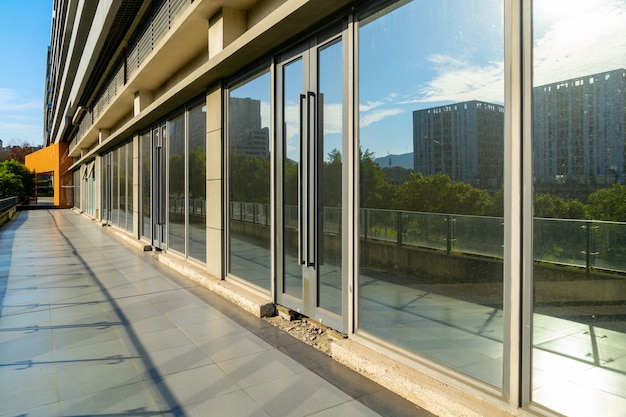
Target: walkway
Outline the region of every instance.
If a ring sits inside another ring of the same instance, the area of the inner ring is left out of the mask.
[[[22,211],[0,230],[0,416],[204,416],[431,416],[395,394],[351,371],[264,321],[254,317],[205,289],[167,269],[149,255],[126,246],[96,224],[69,210]]]

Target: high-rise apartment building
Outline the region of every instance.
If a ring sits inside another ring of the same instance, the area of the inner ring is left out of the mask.
[[[231,152],[238,153],[242,153],[248,156],[259,157],[269,157],[269,127],[262,127],[261,112],[261,101],[248,98],[234,98],[229,101],[229,113],[237,120],[237,124],[232,124],[230,128],[230,139]]]
[[[565,184],[582,185],[586,189],[602,188],[615,183],[624,183],[626,163],[626,69],[620,69],[569,79],[533,88],[533,172],[538,190]]]
[[[454,181],[464,182],[480,188],[495,191],[501,187],[503,182],[503,162],[501,156],[504,150],[504,109],[501,105],[474,100],[419,110],[413,112],[414,171],[424,175],[447,174]]]

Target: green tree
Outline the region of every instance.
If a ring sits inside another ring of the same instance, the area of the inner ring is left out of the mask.
[[[17,196],[22,200],[25,194],[23,184],[20,177],[10,172],[0,171],[0,197],[1,199]]]
[[[596,191],[589,195],[587,206],[587,212],[590,218],[597,220],[615,221],[626,222],[626,185],[618,184],[613,184],[610,188],[602,189]]]
[[[34,176],[32,172],[28,170],[24,164],[19,162],[16,160],[10,160],[1,162],[0,163],[0,176],[3,176],[7,188],[3,187],[3,192],[10,193],[14,193],[9,195],[4,195],[2,198],[17,196],[22,200],[29,196],[34,195],[35,185]],[[16,187],[14,184],[15,178],[21,183],[22,187]]]

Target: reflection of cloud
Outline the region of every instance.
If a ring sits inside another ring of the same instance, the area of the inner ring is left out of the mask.
[[[359,107],[359,108],[361,112],[366,112],[373,109],[383,105],[383,101],[378,101],[372,102],[374,101],[369,101],[365,104],[361,103]]]
[[[558,13],[552,13],[548,10],[537,9],[535,19],[548,19],[544,22],[545,30],[541,33],[535,33],[534,50],[534,85],[540,85],[620,68],[626,67],[626,6],[623,1],[606,0],[602,2],[580,2],[570,3]]]
[[[373,111],[365,114],[361,112],[360,122],[360,127],[363,128],[389,117],[395,116],[404,112],[406,110],[399,108],[391,108],[389,109],[382,109]]]
[[[342,133],[343,121],[343,108],[342,104],[339,103],[335,104],[324,104],[324,113],[323,117],[324,125],[324,134]]]
[[[261,126],[264,127],[268,127],[270,126],[271,114],[271,110],[270,103],[265,101],[261,101],[260,106],[261,122]]]
[[[438,74],[418,91],[418,96],[405,103],[428,102],[441,102],[445,101],[458,102],[473,100],[479,100],[491,102],[503,102],[504,81],[503,62],[491,62],[486,65],[482,66],[460,60],[454,57],[442,55],[434,55],[429,58],[435,64]]]

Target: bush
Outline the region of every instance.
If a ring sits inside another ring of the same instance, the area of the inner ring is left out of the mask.
[[[32,172],[27,169],[25,165],[15,160],[6,161],[0,162],[0,198],[4,198],[16,196],[21,200],[23,200],[29,196],[34,195],[35,183]]]

